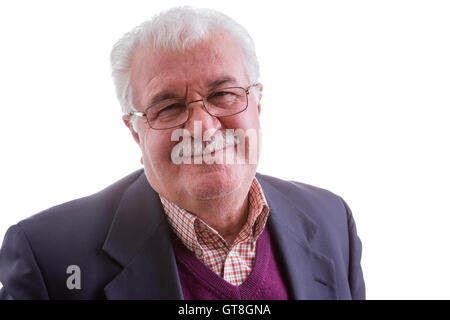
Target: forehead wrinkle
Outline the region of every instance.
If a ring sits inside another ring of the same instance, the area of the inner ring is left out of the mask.
[[[187,87],[187,83],[183,88],[183,94],[180,90],[181,86],[178,84],[176,85],[170,84],[168,85],[162,85],[157,88],[150,89],[148,86],[146,92],[149,92],[146,96],[146,106],[151,105],[167,99],[182,99],[186,97]]]
[[[210,89],[226,82],[221,80],[227,76],[231,76],[224,67],[224,64],[231,63],[235,64],[235,60],[241,61],[242,57],[242,50],[238,45],[234,55],[235,59],[231,56],[223,55],[221,45],[216,43],[218,39],[223,40],[229,35],[215,34],[218,36],[202,41],[191,47],[181,51],[155,50],[151,48],[141,48],[135,52],[136,81],[139,77],[141,80],[138,85],[142,91],[138,93],[140,102],[148,105],[148,101],[157,95],[160,96],[165,93],[172,93],[172,98],[176,94],[181,98],[186,98],[188,93],[188,88],[203,94]],[[203,67],[205,64],[211,65],[212,69]],[[147,83],[142,85],[142,80]],[[180,88],[182,83],[183,89]],[[160,66],[164,66],[163,70]],[[236,78],[234,82],[237,83]]]

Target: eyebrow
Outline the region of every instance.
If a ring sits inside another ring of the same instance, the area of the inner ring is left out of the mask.
[[[172,92],[169,92],[165,91],[167,92],[162,92],[157,94],[151,99],[150,104],[151,105],[153,105],[162,101],[170,99],[184,99],[179,97],[176,93]]]
[[[170,91],[164,91],[157,94],[152,98],[150,102],[150,106],[165,100],[172,99],[184,99],[179,97],[179,95],[174,92]],[[228,76],[226,76],[219,79],[213,81],[208,84],[207,87],[210,90],[224,84],[229,83],[237,83],[237,81],[234,77]]]
[[[237,80],[233,77],[229,76],[225,76],[225,77],[215,80],[209,83],[207,86],[210,89],[214,88],[226,83],[237,83]]]

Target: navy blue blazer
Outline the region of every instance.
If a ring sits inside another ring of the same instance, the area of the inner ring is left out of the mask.
[[[158,194],[150,187],[142,168],[98,193],[53,207],[11,226],[6,233],[0,252],[0,280],[4,287],[0,291],[0,299],[183,299],[169,228]],[[360,263],[362,247],[350,209],[340,197],[328,191],[302,183],[286,181],[264,175],[256,174],[270,207],[267,225],[271,233],[287,283],[289,294],[294,299],[365,299],[365,286]],[[67,286],[67,279],[74,273],[67,268],[72,265],[79,266],[80,289]]]

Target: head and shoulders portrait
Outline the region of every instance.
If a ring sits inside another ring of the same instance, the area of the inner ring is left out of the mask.
[[[142,168],[93,194],[54,206],[14,224],[7,230],[0,252],[0,298],[5,299],[229,299],[233,300],[365,299],[365,287],[361,264],[362,247],[350,208],[340,196],[328,190],[305,183],[279,178],[257,171],[263,143],[262,130],[267,137],[271,131],[261,129],[260,117],[266,107],[263,97],[266,89],[260,79],[260,67],[253,39],[245,28],[230,17],[216,10],[191,7],[176,7],[161,12],[124,34],[112,47],[110,58],[113,81],[130,142],[139,149]]]

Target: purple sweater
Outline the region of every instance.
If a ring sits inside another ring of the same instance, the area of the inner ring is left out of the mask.
[[[200,260],[186,247],[182,243],[174,234],[172,237],[179,275],[183,293],[184,299],[189,300],[217,300],[221,299],[234,300],[284,300],[288,299],[288,292],[278,264],[277,264],[271,243],[269,232],[266,227],[257,240],[255,262],[252,270],[248,277],[241,285],[237,286],[230,284],[214,272]]]

